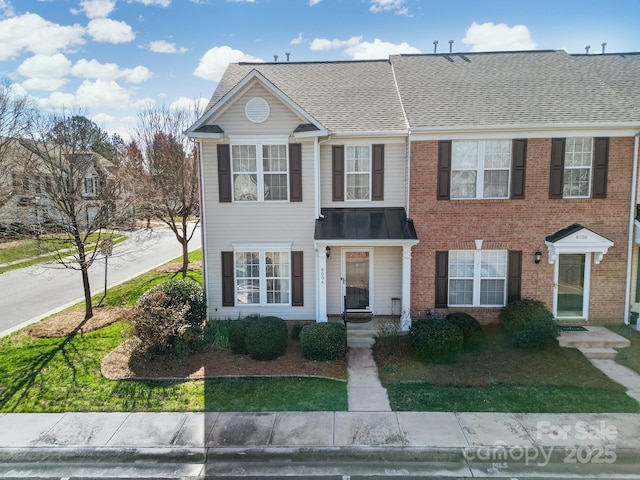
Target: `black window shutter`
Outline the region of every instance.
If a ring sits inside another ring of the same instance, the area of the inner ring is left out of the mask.
[[[606,198],[607,190],[607,175],[608,165],[609,143],[609,137],[600,137],[594,139],[593,177],[593,187],[592,198]]]
[[[525,199],[525,193],[526,161],[527,139],[514,139],[512,143],[512,169],[511,194],[510,199]]]
[[[219,201],[220,202],[232,202],[231,174],[230,148],[229,144],[217,144],[218,170]]]
[[[235,306],[234,269],[234,252],[226,251],[221,252],[222,264],[222,306]]]
[[[298,144],[289,144],[289,171],[290,193],[290,202],[302,202],[302,167],[301,148],[301,144],[297,143]]]
[[[372,201],[380,201],[384,200],[384,145],[372,145]]]
[[[508,271],[507,294],[507,303],[521,299],[521,277],[522,255],[522,251],[508,251]]]
[[[436,274],[435,297],[435,308],[446,308],[448,304],[448,251],[436,251]]]
[[[292,290],[291,294],[292,306],[304,306],[303,269],[303,251],[292,251],[291,254]]]
[[[564,156],[566,142],[564,138],[552,138],[550,173],[549,194],[549,199],[561,199],[563,195]]]
[[[438,165],[437,188],[437,200],[448,200],[450,196],[451,160],[451,153],[452,141],[439,141],[438,146]]]
[[[344,146],[333,146],[332,151],[332,201],[344,201]]]

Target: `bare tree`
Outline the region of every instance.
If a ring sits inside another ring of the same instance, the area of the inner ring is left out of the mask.
[[[16,140],[24,134],[29,123],[37,111],[34,102],[26,94],[22,94],[16,91],[8,80],[2,80],[0,84],[0,209],[14,193],[14,184],[11,173],[21,159],[20,150]]]
[[[20,143],[37,157],[37,164],[43,198],[47,211],[47,221],[66,235],[73,246],[73,252],[59,250],[53,251],[55,260],[64,266],[81,272],[85,299],[85,321],[94,316],[88,272],[100,250],[88,248],[90,244],[99,245],[105,231],[121,224],[129,213],[128,197],[119,178],[116,165],[94,151],[96,139],[104,138],[103,131],[92,122],[80,115],[67,116],[55,113],[49,116],[42,116],[32,124],[29,137]]]
[[[199,222],[200,191],[199,168],[199,156],[196,145],[183,134],[199,118],[199,112],[195,101],[191,109],[173,109],[163,106],[144,111],[139,116],[139,121],[133,137],[142,152],[146,168],[149,174],[148,193],[147,198],[155,198],[152,203],[153,215],[169,227],[182,247],[183,255],[182,271],[186,272],[189,264],[188,243],[193,237]]]

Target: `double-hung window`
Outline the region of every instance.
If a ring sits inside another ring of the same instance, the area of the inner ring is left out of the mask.
[[[371,189],[371,147],[368,145],[364,146],[345,146],[345,168],[346,200],[369,200]]]
[[[567,138],[565,146],[564,165],[563,198],[578,198],[589,197],[592,159],[592,138]]]
[[[448,293],[448,306],[504,306],[506,297],[507,252],[503,250],[451,250],[449,254],[449,263],[448,267],[449,277]]]
[[[235,279],[236,305],[290,305],[291,282],[290,277],[290,250],[279,250],[272,248],[268,249],[235,250]]]
[[[509,197],[509,188],[512,140],[494,140],[474,141],[464,140],[452,142],[451,161],[451,187],[450,198],[455,199],[500,199]]]
[[[288,201],[289,195],[287,144],[239,144],[231,146],[231,158],[233,195],[234,201]]]

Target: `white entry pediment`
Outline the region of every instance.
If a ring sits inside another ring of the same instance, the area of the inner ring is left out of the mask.
[[[554,264],[558,254],[564,254],[593,253],[594,264],[599,264],[603,257],[614,244],[613,242],[591,230],[579,224],[574,224],[551,235],[547,236],[545,242],[548,248],[549,254],[549,263]]]

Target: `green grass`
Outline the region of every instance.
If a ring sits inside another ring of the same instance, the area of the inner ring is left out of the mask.
[[[479,350],[461,352],[453,364],[424,364],[413,359],[410,353],[383,358],[377,357],[380,379],[389,392],[392,409],[397,410],[430,411],[492,411],[515,412],[640,412],[640,405],[624,393],[625,389],[592,365],[577,349],[559,347],[555,341],[539,349],[521,349],[511,346],[502,331],[496,327],[486,328],[486,341]]]
[[[25,240],[14,246],[6,248],[0,248],[0,264],[12,262],[19,262],[14,264],[2,267],[2,271],[5,272],[38,264],[49,262],[54,260],[54,252],[68,249],[72,249],[68,254],[73,255],[73,244],[67,236],[55,235],[48,235],[43,237],[39,243],[36,239]],[[115,244],[121,243],[128,239],[126,236],[117,234],[102,234],[101,239],[111,238]],[[88,243],[90,243],[98,238],[98,234],[93,234],[88,238]],[[96,248],[94,244],[87,247],[87,251],[92,251]]]
[[[618,334],[623,336],[631,341],[630,347],[617,349],[619,352],[615,359],[617,363],[628,367],[640,374],[640,332],[637,330],[635,325],[631,325],[629,329],[621,329],[618,327],[610,327],[610,330]]]
[[[234,378],[214,378],[201,381],[178,382],[125,380],[121,381],[108,380],[100,375],[100,364],[105,355],[123,342],[129,327],[122,321],[96,331],[61,338],[35,339],[20,331],[0,339],[0,412],[129,411],[275,411],[347,410],[346,382],[312,378],[264,378],[256,377]],[[110,290],[104,302],[108,305],[131,305],[141,292],[177,274],[156,274],[150,272]],[[202,278],[201,272],[189,272],[186,276],[199,282]],[[201,260],[201,251],[190,253],[190,260]],[[81,303],[71,308],[84,308]]]

